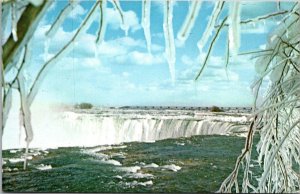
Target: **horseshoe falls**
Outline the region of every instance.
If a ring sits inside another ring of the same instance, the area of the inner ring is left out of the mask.
[[[103,115],[84,113],[65,112],[63,115],[64,124],[64,128],[72,128],[75,134],[78,134],[85,139],[89,141],[79,143],[84,146],[114,144],[118,144],[124,142],[132,142],[136,141],[141,142],[152,142],[158,140],[171,138],[190,137],[194,135],[229,135],[237,132],[246,130],[244,124],[246,120],[245,116],[228,116],[225,118],[212,115],[188,116],[183,117],[171,115],[165,115],[161,117],[161,113],[155,112],[146,112],[146,115],[142,116],[136,112],[129,115],[123,113],[122,115]]]
[[[24,130],[19,130],[17,121],[18,111],[11,112],[10,119],[4,131],[3,146],[3,187],[4,191],[25,192],[144,192],[159,192],[163,191],[174,192],[183,191],[187,192],[198,191],[216,191],[223,179],[219,174],[229,174],[234,166],[236,158],[244,144],[247,127],[249,123],[247,111],[236,110],[227,110],[223,112],[212,112],[208,110],[196,110],[189,108],[182,109],[138,107],[132,108],[104,108],[82,109],[68,108],[61,110],[46,110],[37,105],[32,111],[34,138],[29,147],[29,152],[25,156],[25,137]],[[26,157],[28,165],[27,169],[23,171],[23,163]],[[24,182],[24,174],[29,178]],[[72,175],[72,179],[66,177]]]
[[[154,109],[133,109],[111,108],[97,108],[89,110],[72,109],[46,114],[50,111],[41,111],[33,114],[34,139],[30,146],[40,148],[66,147],[79,146],[84,147],[102,145],[112,145],[127,142],[153,142],[160,140],[172,138],[172,139],[184,137],[189,137],[197,135],[239,135],[247,130],[247,113],[236,113],[232,112],[214,113],[208,111],[188,110],[174,110],[164,109],[160,110]],[[11,135],[10,129],[7,129],[11,137],[19,137],[14,140],[20,142],[9,145],[4,141],[4,148],[13,148],[17,145],[23,147],[24,143],[21,141],[25,138],[25,134],[23,130],[15,130],[16,135]]]

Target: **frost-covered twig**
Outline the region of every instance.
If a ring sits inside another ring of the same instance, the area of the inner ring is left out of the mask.
[[[232,187],[235,187],[237,193],[239,186],[237,181],[236,181],[239,171],[240,166],[244,158],[251,154],[252,145],[253,143],[253,139],[255,132],[256,128],[255,124],[257,118],[256,116],[252,122],[251,122],[250,126],[246,139],[244,148],[241,155],[238,158],[235,165],[234,169],[230,175],[225,179],[220,188],[218,191],[219,192],[232,192]]]
[[[76,0],[69,0],[69,2],[68,4],[60,13],[53,24],[51,26],[49,30],[47,31],[46,36],[49,36],[47,37],[52,38],[56,33],[59,28],[71,12],[76,6],[78,3],[78,1]]]
[[[273,17],[280,16],[278,15],[283,15],[288,13],[290,12],[286,10],[284,11],[280,11],[276,12],[261,16],[258,16],[258,17],[245,20],[241,20],[240,23],[241,24],[247,24],[254,23],[268,19],[272,18]],[[215,28],[217,28],[221,25],[215,25]],[[223,25],[225,26],[229,26],[228,22],[227,24]]]
[[[300,160],[299,156],[300,150],[300,122],[299,120],[300,112],[299,108],[300,102],[299,94],[300,90],[300,73],[297,68],[299,62],[297,62],[300,56],[298,51],[300,46],[297,43],[300,38],[298,31],[300,27],[299,17],[295,11],[300,9],[298,4],[289,13],[289,17],[285,17],[281,24],[277,28],[271,35],[266,49],[271,52],[261,52],[256,64],[256,68],[257,72],[260,76],[259,80],[254,83],[255,93],[254,111],[253,113],[257,118],[255,124],[259,128],[258,132],[260,137],[257,147],[258,154],[257,161],[263,173],[257,175],[258,177],[256,181],[247,179],[249,171],[247,167],[254,160],[246,159],[242,160],[247,165],[243,168],[244,174],[244,178],[242,186],[243,192],[248,192],[248,188],[255,192],[271,192],[275,193],[282,192],[294,192],[300,188],[300,178],[299,173],[295,171],[295,167],[300,165]],[[264,99],[258,109],[256,101],[259,95],[259,90],[263,85],[263,80],[270,74],[270,86]],[[220,189],[223,192],[230,192],[238,178],[231,174],[223,183]],[[237,192],[240,186],[235,184]],[[286,36],[286,31],[289,31],[290,36]],[[239,171],[235,167],[234,172]],[[254,183],[254,188],[251,183]]]
[[[203,48],[206,44],[214,29],[214,26],[220,14],[225,3],[224,1],[217,1],[215,4],[214,8],[204,32],[201,38],[197,44],[198,47],[200,52],[201,52]]]
[[[222,22],[220,26],[217,30],[210,44],[209,43],[209,48],[204,61],[200,70],[196,76],[195,80],[196,80],[200,77],[206,66],[212,50],[221,30],[223,27],[227,19],[227,17],[225,17]],[[199,57],[200,59],[200,56]]]
[[[105,34],[106,30],[106,26],[107,24],[106,19],[107,21],[106,17],[107,1],[108,0],[102,0],[99,5],[100,7],[100,20],[98,33],[96,41],[97,44],[100,45],[104,39]]]

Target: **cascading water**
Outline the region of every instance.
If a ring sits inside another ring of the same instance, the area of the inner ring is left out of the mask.
[[[61,147],[106,145],[119,144],[125,142],[152,142],[159,140],[171,138],[190,137],[196,135],[229,135],[247,131],[247,114],[228,114],[220,115],[207,112],[205,113],[193,110],[142,110],[102,109],[97,109],[85,111],[83,110],[72,110],[55,112],[48,110],[36,110],[34,109],[32,113],[34,132],[36,137],[32,142],[30,147],[45,148]],[[16,140],[4,138],[4,149],[25,146],[21,143]],[[12,134],[19,132],[12,130],[15,128],[13,119],[9,121],[6,131],[10,133],[4,133],[4,136],[16,137]],[[21,135],[21,141],[25,138],[24,131]],[[17,118],[17,110],[15,116]]]
[[[110,144],[118,144],[124,142],[130,142],[134,141],[145,142],[152,142],[158,140],[170,138],[190,137],[194,135],[228,135],[237,132],[246,130],[246,126],[241,124],[247,119],[243,116],[239,122],[233,121],[212,120],[207,118],[202,119],[188,118],[180,118],[172,116],[160,117],[152,117],[148,115],[140,117],[131,117],[112,115],[103,115],[84,113],[64,112],[61,118],[63,128],[73,129],[75,133],[79,135],[83,139],[87,139],[83,146],[101,145]]]

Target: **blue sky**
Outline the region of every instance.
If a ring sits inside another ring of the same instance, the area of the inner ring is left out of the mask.
[[[201,67],[202,61],[197,60],[199,53],[197,44],[206,26],[210,14],[213,8],[213,2],[203,2],[202,6],[190,36],[184,45],[176,44],[176,62],[175,67],[176,81],[172,83],[167,61],[164,55],[163,14],[163,1],[154,1],[151,5],[151,21],[152,55],[148,54],[141,22],[141,14],[142,6],[140,1],[121,1],[121,5],[125,13],[126,18],[130,27],[128,37],[120,27],[120,17],[108,1],[107,20],[108,24],[104,42],[98,49],[95,45],[96,34],[99,23],[99,16],[95,18],[91,26],[76,43],[71,52],[51,68],[40,89],[36,100],[72,104],[82,102],[89,102],[96,105],[109,106],[138,105],[165,105],[188,106],[252,106],[253,97],[250,86],[255,77],[254,62],[247,56],[232,58],[228,68],[228,77],[225,68],[225,52],[227,36],[227,29],[223,30],[217,42],[204,74],[198,81],[193,81]],[[54,37],[49,41],[49,50],[47,56],[45,51],[46,39],[44,35],[61,10],[66,5],[67,1],[56,1],[40,24],[34,36],[32,43],[32,55],[29,69],[36,72],[46,58],[53,56],[72,36],[93,4],[93,1],[83,1],[75,8]],[[255,25],[250,24],[242,27],[241,44],[240,52],[264,48],[270,31],[276,26],[277,19],[260,22]],[[264,3],[243,3],[242,10],[242,19],[251,18],[277,11],[276,2],[266,2]],[[173,24],[175,38],[184,20],[188,10],[189,2],[185,1],[177,1],[174,5]],[[200,58],[203,59],[207,50],[206,46]],[[223,18],[227,13],[227,6],[221,16]],[[28,80],[32,80],[34,74],[26,76]]]

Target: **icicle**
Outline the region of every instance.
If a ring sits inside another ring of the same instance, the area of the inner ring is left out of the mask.
[[[24,163],[24,169],[26,169],[26,163],[28,152],[29,143],[33,140],[33,134],[31,122],[31,114],[29,106],[30,106],[27,99],[25,87],[25,81],[22,74],[20,74],[18,78],[19,88],[21,103],[21,109],[23,116],[23,125],[25,129],[26,135],[25,142],[26,140],[26,149]]]
[[[115,8],[118,12],[120,16],[121,20],[121,26],[120,26],[123,31],[124,29],[125,35],[126,36],[128,36],[129,25],[127,23],[125,19],[125,15],[124,12],[121,7],[119,0],[112,0],[112,2]]]
[[[189,36],[192,28],[193,28],[195,21],[199,13],[199,11],[201,7],[202,1],[196,0],[194,1],[192,1],[191,5],[190,5],[188,13],[185,19],[184,23],[179,31],[177,35],[178,40],[182,41],[184,43]]]
[[[27,97],[26,94],[25,85],[24,81],[25,82],[23,75],[19,75],[19,79],[18,77],[19,82],[19,86],[21,101],[21,107],[23,114],[24,119],[23,121],[25,129],[26,135],[26,139],[25,139],[27,143],[30,143],[32,141],[33,137],[33,133],[31,123],[31,114]]]
[[[149,0],[143,0],[142,5],[142,23],[141,23],[144,30],[144,33],[147,45],[147,49],[150,54],[151,52],[151,41],[150,24],[150,15],[151,5],[151,1]]]
[[[238,52],[240,45],[240,2],[238,1],[233,1],[235,2],[231,2],[230,6],[229,15],[229,30],[228,34],[230,42],[230,49],[232,52],[232,56],[236,56],[238,53]]]
[[[16,15],[17,10],[16,9],[16,4],[17,3],[13,2],[11,4],[12,23],[12,33],[14,41],[16,42],[18,41],[17,32],[17,23],[18,23]]]
[[[55,35],[59,28],[73,9],[77,6],[78,2],[77,0],[70,0],[68,5],[62,10],[57,18],[49,30],[47,31],[46,36],[49,36],[47,37],[51,38]]]
[[[23,113],[21,108],[20,107],[19,114],[19,142],[21,145],[22,128],[23,130],[24,122],[24,118]]]
[[[107,0],[102,0],[100,3],[100,12],[101,16],[100,17],[100,21],[98,35],[96,41],[97,44],[100,45],[104,39],[105,34],[106,30],[107,23],[106,22],[106,14]]]
[[[198,47],[201,54],[203,48],[206,44],[214,29],[215,24],[220,14],[225,2],[223,1],[218,1],[215,5],[212,13],[208,22],[208,24],[200,40],[197,44]]]
[[[5,97],[5,100],[3,106],[3,118],[2,129],[3,129],[6,123],[10,109],[11,109],[12,101],[12,89],[9,89]]]
[[[172,21],[173,15],[173,1],[171,0],[169,0],[165,2],[164,13],[164,22],[163,26],[165,39],[165,55],[169,65],[169,69],[171,76],[172,81],[174,84],[175,80],[175,64],[176,60],[175,53],[175,47],[174,38]]]

